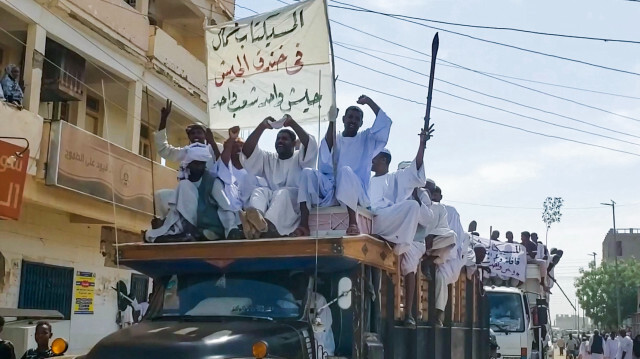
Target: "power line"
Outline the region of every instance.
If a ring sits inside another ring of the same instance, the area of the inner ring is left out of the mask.
[[[597,64],[581,60],[569,58],[564,56],[557,55],[529,49],[496,41],[486,39],[450,30],[429,25],[415,21],[385,13],[364,8],[352,4],[353,8],[334,6],[336,5],[330,5],[331,7],[354,11],[370,13],[392,18],[424,27],[457,35],[469,38],[475,40],[514,49],[521,51],[558,59],[582,64],[593,67],[631,75],[640,76],[640,73]]]
[[[547,134],[522,128],[517,126],[505,124],[500,122],[490,120],[440,107],[432,106],[434,108],[449,113],[465,117],[479,121],[513,129],[528,133],[550,138],[552,138],[598,148],[604,149],[616,152],[628,154],[634,156],[640,157],[640,154],[635,153],[599,145],[576,140],[554,135]],[[378,93],[399,99],[404,101],[421,105],[426,105],[426,103],[392,94],[341,79],[336,80],[341,82],[357,87],[366,89]]]
[[[506,75],[484,71],[476,70],[481,73],[522,81],[557,87],[592,93],[637,100],[640,100],[640,97],[607,92],[596,90],[570,86],[560,84],[541,81]],[[430,63],[430,60],[423,59],[380,50],[357,45],[342,43],[344,42],[334,41],[334,44],[345,47],[347,46],[360,49],[366,51],[385,54],[391,56],[427,63]],[[460,67],[444,63],[439,59],[437,59],[438,64],[442,66],[460,69]]]
[[[550,111],[527,105],[514,101],[463,86],[439,78],[438,81],[484,96],[496,99],[530,109],[553,115],[598,128],[624,135],[640,138],[639,136],[615,130],[571,117],[563,115]],[[614,140],[638,146],[640,146],[640,144],[592,132],[580,130],[570,127],[548,122],[527,116],[518,114],[519,115],[534,120],[561,127],[572,129],[589,134]],[[400,68],[429,78],[429,75],[398,64],[373,55],[349,48],[348,46],[337,44],[339,46],[371,57]],[[386,76],[395,77],[384,72],[368,68],[368,67],[345,59],[339,56],[335,56],[335,57],[347,62],[357,65],[382,74]],[[456,96],[440,90],[434,90],[454,97]],[[423,87],[425,85],[406,80],[409,82]],[[463,100],[473,101],[463,98]]]
[[[584,103],[556,95],[507,80],[473,69],[445,60],[440,60],[443,62],[460,68],[469,71],[506,83],[554,98],[569,102],[577,105],[624,118],[630,119],[636,121],[640,121],[639,119],[623,115],[594,106],[589,105]],[[426,56],[430,58],[430,55],[412,48],[370,33],[331,19],[331,22],[353,30],[357,32],[365,34],[369,36],[405,49]]]
[[[469,99],[440,90],[434,88],[434,91],[459,99],[479,105],[518,116],[524,118],[530,119],[534,121],[544,123],[553,126],[588,134],[638,146],[640,146],[640,144],[622,140],[612,137],[588,131],[581,130],[573,127],[558,124],[518,113]],[[422,84],[380,71],[367,66],[346,59],[339,56],[334,56],[341,60],[380,74],[405,82],[410,83],[424,88],[428,87]]]
[[[484,26],[451,22],[417,17],[400,14],[383,13],[388,16],[390,16],[409,19],[441,24],[463,27],[472,28],[509,31],[540,35],[555,37],[588,40],[636,44],[640,44],[640,41],[595,37],[575,35],[571,35],[545,32],[522,29],[507,27]],[[332,2],[352,7],[353,8],[347,8],[330,5],[332,7],[351,10],[356,10],[353,7],[364,9],[354,5],[335,0],[331,0]],[[366,12],[375,12],[373,9]],[[636,1],[640,1],[640,0],[633,0]],[[357,10],[361,11],[365,10]]]

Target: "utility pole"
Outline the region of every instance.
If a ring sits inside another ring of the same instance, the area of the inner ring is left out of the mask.
[[[602,205],[611,206],[612,210],[613,218],[613,232],[614,238],[615,260],[615,276],[614,280],[615,284],[616,301],[617,317],[616,326],[619,327],[621,322],[621,317],[620,298],[618,278],[618,251],[616,223],[615,210],[615,206],[616,202],[611,199],[611,203],[601,203]]]
[[[587,255],[592,256],[593,256],[593,263],[594,269],[595,269],[597,265],[596,259],[597,253],[595,252],[593,252]]]

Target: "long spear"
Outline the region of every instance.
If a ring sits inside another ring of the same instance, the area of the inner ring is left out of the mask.
[[[425,122],[424,130],[429,134],[431,129],[430,126],[430,118],[432,97],[436,59],[439,46],[439,40],[438,33],[436,33],[433,39],[432,44],[432,55],[429,80],[427,102],[426,112],[424,120]]]

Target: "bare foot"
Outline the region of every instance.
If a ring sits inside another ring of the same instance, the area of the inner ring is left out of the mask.
[[[347,228],[346,233],[347,236],[352,236],[359,235],[360,233],[359,229],[357,224],[352,224]]]
[[[290,237],[306,237],[310,236],[310,231],[308,227],[300,226],[299,225],[290,235]]]
[[[261,213],[257,209],[253,208],[246,209],[246,216],[247,220],[251,223],[254,228],[260,232],[267,232],[268,228],[267,222]]]

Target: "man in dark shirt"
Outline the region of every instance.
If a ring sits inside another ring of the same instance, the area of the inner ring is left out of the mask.
[[[15,359],[15,355],[14,348],[13,344],[9,341],[5,341],[0,338],[0,359]],[[4,318],[0,316],[0,333],[2,332],[5,322]]]
[[[35,336],[35,340],[37,344],[37,348],[27,350],[21,359],[41,359],[53,357],[57,356],[53,352],[49,346],[49,341],[52,336],[51,324],[45,321],[41,321],[36,324]]]
[[[523,231],[521,234],[521,241],[522,245],[526,248],[527,252],[527,253],[531,259],[535,259],[537,251],[537,244],[532,242],[530,239],[531,235],[528,231]]]

